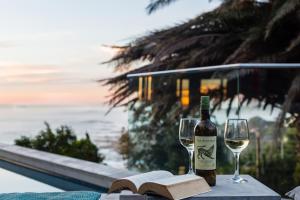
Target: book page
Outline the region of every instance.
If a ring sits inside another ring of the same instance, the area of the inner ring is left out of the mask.
[[[145,183],[141,185],[138,191],[141,194],[150,193],[154,193],[158,195],[160,195],[169,199],[181,199],[193,196],[202,193],[211,191],[211,189],[207,183],[204,178],[194,175],[181,175],[179,176],[175,176],[158,179]]]
[[[163,179],[168,177],[172,177],[175,176],[171,173],[167,171],[163,171],[162,170],[158,171],[154,171],[141,174],[128,177],[124,178],[122,178],[130,181],[135,184],[135,185],[138,190],[140,186],[144,183],[148,182],[152,182],[158,179]]]
[[[175,185],[175,184],[187,182],[199,179],[203,179],[204,178],[194,175],[190,175],[186,174],[188,175],[182,175],[167,177],[163,178],[162,176],[160,179],[157,179],[152,181],[148,181],[150,182],[159,184],[164,186],[168,186]]]

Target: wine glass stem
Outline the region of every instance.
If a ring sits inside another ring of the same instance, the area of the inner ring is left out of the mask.
[[[193,156],[193,151],[188,149],[189,157],[190,158],[189,163],[189,169],[188,174],[194,174],[193,167],[192,168]]]
[[[239,157],[240,153],[234,153],[235,161],[235,168],[234,179],[239,178]]]

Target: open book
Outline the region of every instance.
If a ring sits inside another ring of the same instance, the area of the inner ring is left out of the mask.
[[[176,176],[171,173],[167,171],[154,171],[146,173],[132,176],[120,179],[113,182],[109,190],[109,193],[123,190],[125,189],[133,191],[131,192],[142,194],[153,193],[157,195],[160,195],[169,199],[181,199],[193,196],[198,194],[207,192],[211,190],[209,185],[207,183],[204,178],[194,175],[182,175]]]

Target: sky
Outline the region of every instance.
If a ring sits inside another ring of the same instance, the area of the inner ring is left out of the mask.
[[[211,10],[219,4],[218,0],[211,1],[205,0],[189,0],[179,1],[151,15],[147,15],[145,8],[149,2],[149,0],[56,0],[0,0],[0,104],[17,105],[88,105],[101,104],[107,100],[108,88],[100,85],[96,80],[116,75],[111,65],[100,64],[113,56],[115,52],[102,45],[122,45],[153,30],[170,27],[176,24],[184,22],[205,11]]]

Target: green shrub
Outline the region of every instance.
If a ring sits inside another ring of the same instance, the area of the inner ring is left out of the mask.
[[[46,129],[41,131],[38,135],[32,138],[25,136],[21,136],[21,138],[15,140],[15,144],[21,146],[39,150],[48,152],[67,156],[76,158],[90,161],[98,163],[104,161],[104,155],[100,154],[98,149],[96,145],[90,140],[88,133],[86,133],[86,137],[81,139],[77,139],[76,135],[70,127],[65,125],[61,126],[55,130],[55,132],[51,129],[50,125],[46,122],[45,123]]]

